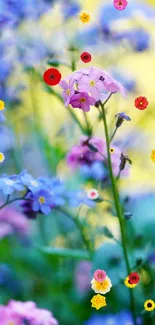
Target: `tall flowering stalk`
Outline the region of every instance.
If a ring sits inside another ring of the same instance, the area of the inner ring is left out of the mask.
[[[123,223],[123,219],[122,210],[120,202],[119,195],[114,176],[113,171],[113,167],[110,152],[110,143],[114,137],[118,128],[117,124],[111,139],[109,137],[108,129],[105,111],[105,105],[114,93],[119,92],[125,97],[125,90],[120,83],[115,80],[104,71],[97,68],[91,67],[93,68],[84,69],[77,71],[73,72],[71,76],[66,78],[68,82],[72,82],[72,89],[74,89],[74,94],[70,98],[68,103],[74,108],[78,108],[82,110],[85,114],[90,110],[90,106],[94,105],[93,100],[89,101],[89,96],[95,99],[96,104],[95,104],[98,108],[103,120],[105,133],[106,143],[106,151],[107,152],[103,151],[107,158],[107,167],[108,167],[114,201],[115,206],[119,221],[122,241],[122,245],[124,257],[128,274],[131,272],[128,255],[124,228]],[[132,312],[134,324],[135,325],[137,324],[136,319],[135,303],[133,293],[130,289],[130,304]],[[84,158],[90,161],[90,153],[86,152]],[[80,163],[79,160],[79,154],[76,158],[76,163]],[[124,116],[121,121],[121,123],[123,122]],[[119,177],[120,175],[121,169],[119,172]],[[103,99],[105,101],[102,103]],[[98,148],[95,149],[98,151]],[[80,157],[81,159],[81,152]]]
[[[108,163],[109,173],[111,181],[112,189],[114,200],[116,211],[118,216],[121,234],[122,240],[122,246],[128,275],[131,271],[126,244],[125,231],[124,232],[123,218],[121,206],[119,198],[119,194],[117,188],[116,182],[113,174],[111,158],[110,151],[110,141],[108,132],[108,128],[107,123],[105,111],[105,103],[100,102],[100,104],[102,112],[104,126],[106,141],[107,153],[108,159]],[[134,325],[136,325],[136,318],[135,303],[133,293],[133,291],[129,290],[130,294],[130,302],[131,308],[133,315]]]

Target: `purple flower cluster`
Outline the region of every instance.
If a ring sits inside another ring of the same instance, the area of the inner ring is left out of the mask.
[[[107,155],[106,144],[105,140],[96,137],[88,138],[86,136],[82,136],[79,145],[76,145],[72,147],[67,156],[67,164],[74,170],[79,167],[83,166],[82,167],[86,168],[88,166],[89,168],[93,167],[95,163],[100,162],[104,164],[106,163],[107,159]],[[117,176],[119,172],[119,168],[121,160],[121,150],[118,146],[114,145],[112,145],[112,149],[113,153],[111,153],[111,159],[113,170],[114,175]],[[125,167],[122,171],[121,175],[123,176],[127,176],[129,174],[129,170],[128,165],[125,165]],[[99,178],[104,176],[104,172],[101,168],[101,167],[102,166],[97,166],[97,170],[99,168]]]
[[[125,89],[119,82],[114,79],[104,71],[98,68],[94,67],[89,67],[91,68],[82,69],[78,71],[73,72],[70,76],[63,80],[59,84],[63,90],[62,94],[64,101],[66,107],[71,104],[73,108],[77,108],[81,109],[85,112],[89,111],[91,106],[96,105],[94,104],[101,99],[102,102],[103,94],[109,95],[107,94],[120,92],[124,97],[126,94]]]
[[[7,304],[9,305],[5,306],[0,305],[0,321],[2,325],[9,324],[23,325],[25,324],[38,325],[42,324],[43,325],[58,325],[58,323],[51,312],[47,310],[38,308],[34,302],[21,302],[12,300]]]

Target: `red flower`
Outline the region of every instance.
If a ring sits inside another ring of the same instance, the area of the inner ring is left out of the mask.
[[[135,107],[139,109],[139,110],[143,110],[147,108],[148,104],[149,104],[146,98],[147,97],[143,97],[141,96],[135,99]]]
[[[44,73],[43,78],[46,84],[51,85],[49,86],[53,86],[57,85],[60,82],[61,78],[61,74],[57,69],[53,68],[51,68],[47,69]]]
[[[83,52],[80,57],[83,62],[86,63],[90,62],[92,58],[90,53],[86,52]]]
[[[132,272],[129,276],[129,280],[131,284],[137,284],[138,283],[140,279],[139,275],[135,272],[133,274]]]

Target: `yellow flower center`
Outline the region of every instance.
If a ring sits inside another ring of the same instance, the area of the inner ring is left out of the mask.
[[[70,89],[67,89],[66,92],[67,95],[70,95]]]
[[[141,101],[140,104],[141,105],[144,103]]]
[[[15,322],[14,321],[10,321],[6,324],[11,325],[15,325]]]
[[[42,196],[39,197],[39,201],[41,204],[45,203],[46,199],[45,201],[45,198]]]
[[[81,104],[82,103],[86,102],[86,98],[82,97],[80,99]]]
[[[90,86],[93,86],[91,87],[95,86],[95,81],[91,80],[90,82]]]
[[[111,147],[110,152],[113,153],[114,151],[113,147],[112,149]]]
[[[3,153],[0,152],[0,163],[2,163],[3,162],[5,158]]]
[[[4,110],[4,103],[1,99],[0,101],[0,111],[3,110]]]

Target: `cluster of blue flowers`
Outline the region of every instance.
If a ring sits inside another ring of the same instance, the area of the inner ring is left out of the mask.
[[[86,325],[122,325],[129,325],[127,324],[133,325],[132,314],[127,311],[123,311],[119,313],[114,315],[112,314],[103,315],[95,314],[87,321],[83,324]],[[137,324],[140,325],[142,324],[140,317],[138,320],[137,318]]]
[[[5,195],[9,196],[15,192],[22,192],[22,195],[14,200],[21,199],[22,203],[21,204],[24,213],[30,218],[35,218],[38,212],[45,214],[49,214],[52,208],[56,208],[67,204],[67,206],[76,207],[82,204],[84,204],[90,207],[94,207],[96,204],[87,197],[87,193],[83,190],[67,190],[66,185],[57,178],[39,177],[35,179],[29,174],[25,170],[18,175],[7,176],[5,173],[0,179],[0,189],[3,193]],[[24,196],[23,194],[24,190]]]

